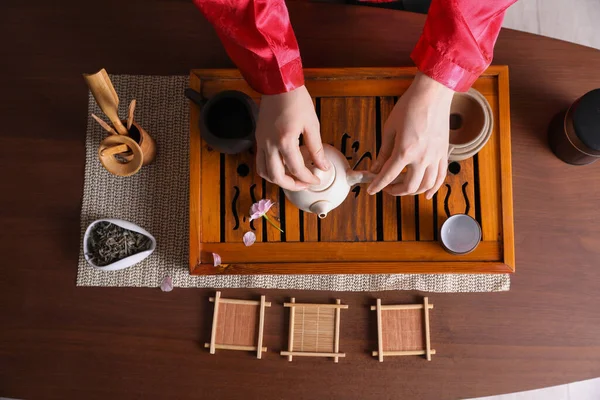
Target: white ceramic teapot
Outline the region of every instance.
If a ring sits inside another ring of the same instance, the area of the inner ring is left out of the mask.
[[[354,171],[350,166],[347,159],[342,153],[332,146],[327,144],[323,144],[325,157],[330,161],[331,168],[326,171],[317,168],[312,161],[305,146],[300,147],[307,168],[316,176],[320,179],[320,184],[310,186],[307,190],[295,191],[284,190],[286,197],[301,210],[317,214],[319,218],[325,218],[330,211],[337,207],[344,201],[353,185],[363,183],[371,183],[376,174],[366,171]]]

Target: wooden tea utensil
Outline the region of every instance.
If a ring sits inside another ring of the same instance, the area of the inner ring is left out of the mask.
[[[111,147],[108,147],[102,150],[101,153],[102,156],[107,156],[119,154],[129,152],[131,152],[130,147],[125,144],[121,144],[119,145],[115,145]]]
[[[119,100],[116,92],[105,69],[102,69],[94,74],[82,74],[97,103],[104,113],[112,123],[118,133],[122,135],[127,135],[127,128],[122,123],[118,115],[118,110]]]
[[[118,134],[114,129],[103,120],[94,114],[92,112],[91,116],[98,122],[101,127],[111,134],[116,135]]]
[[[134,116],[134,113],[136,105],[136,101],[137,100],[133,99],[130,104],[129,106],[127,124],[127,130],[129,131],[132,125]]]
[[[98,152],[99,158],[104,168],[113,174],[119,176],[131,176],[138,172],[142,166],[144,159],[140,146],[131,138],[123,135],[112,135],[105,138],[101,143]]]

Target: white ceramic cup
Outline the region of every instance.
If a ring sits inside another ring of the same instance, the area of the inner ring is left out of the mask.
[[[148,257],[156,249],[156,240],[151,234],[142,228],[130,222],[118,219],[100,219],[91,223],[86,229],[83,240],[83,249],[85,260],[93,267],[105,271],[114,271],[124,269],[136,264]],[[150,239],[151,243],[150,249],[135,254],[105,266],[100,266],[96,265],[90,260],[89,255],[88,241],[94,226],[102,222],[108,222],[128,230],[142,234]]]
[[[477,221],[468,215],[464,214],[455,214],[447,219],[442,225],[440,231],[440,241],[445,250],[452,254],[461,255],[471,253],[479,244],[482,237],[481,227]]]

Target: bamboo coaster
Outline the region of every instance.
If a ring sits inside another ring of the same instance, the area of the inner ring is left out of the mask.
[[[340,357],[346,357],[345,353],[339,353],[340,317],[340,309],[348,309],[348,305],[342,305],[340,299],[337,299],[335,304],[326,304],[296,303],[293,297],[290,303],[284,303],[284,307],[290,307],[290,321],[289,332],[288,351],[282,351],[280,354],[288,357],[288,361],[292,361],[293,356],[326,357],[332,357],[337,364]]]
[[[431,348],[430,337],[429,310],[433,308],[433,304],[430,304],[426,296],[421,304],[397,305],[382,305],[380,299],[377,299],[377,304],[370,309],[377,312],[378,350],[371,352],[373,356],[377,357],[381,363],[384,356],[399,356],[424,355],[429,362],[431,360],[431,356],[437,352]]]
[[[210,343],[205,343],[205,348],[209,348],[210,354],[215,354],[217,349],[226,350],[251,351],[256,352],[258,360],[262,358],[262,353],[267,351],[267,347],[263,347],[263,339],[265,312],[265,307],[270,307],[271,303],[265,301],[265,295],[261,296],[260,301],[252,300],[245,300],[222,298],[220,291],[217,291],[215,297],[211,297],[209,301],[214,303],[214,310]]]

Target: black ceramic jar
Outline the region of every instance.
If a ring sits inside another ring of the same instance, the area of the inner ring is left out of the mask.
[[[586,165],[594,162],[600,158],[600,89],[596,89],[587,93],[576,101],[566,110],[556,115],[551,122],[548,131],[548,137],[550,146],[555,155],[564,162],[575,165]]]

